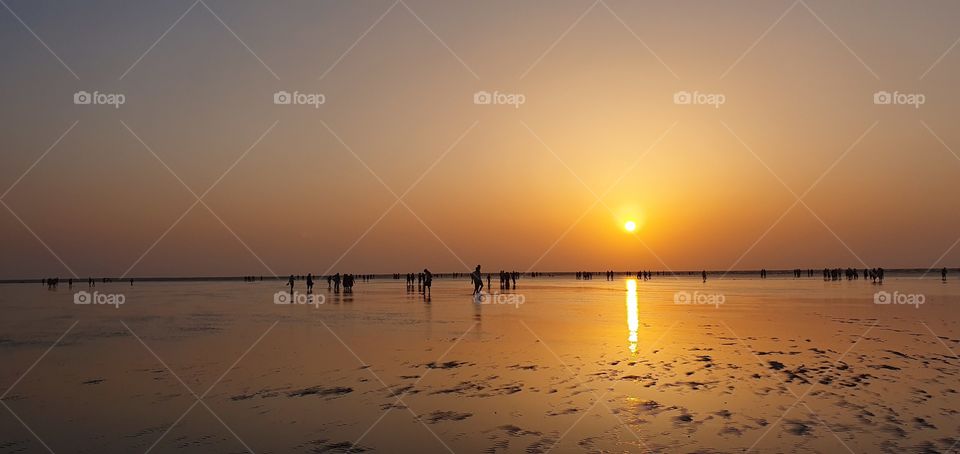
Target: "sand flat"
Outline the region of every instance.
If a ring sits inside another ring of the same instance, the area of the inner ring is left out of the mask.
[[[0,286],[2,378],[9,410],[0,413],[0,452],[44,452],[43,441],[53,452],[248,452],[745,452],[948,452],[960,438],[960,361],[953,352],[960,350],[960,283],[896,277],[879,286],[864,282],[824,282],[819,279],[710,280],[660,278],[645,282],[538,278],[519,281],[523,304],[473,304],[466,281],[436,280],[430,302],[391,279],[358,284],[352,295],[331,295],[321,283],[322,305],[275,305],[272,294],[283,288],[279,282],[97,284],[100,292],[123,292],[127,301],[120,307],[75,304],[65,285],[53,293],[35,285]],[[874,305],[875,293],[924,294],[923,305]],[[675,304],[676,294],[723,295],[722,304]],[[74,328],[30,370],[31,365],[76,321]]]

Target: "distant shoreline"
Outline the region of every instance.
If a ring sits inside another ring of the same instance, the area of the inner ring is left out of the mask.
[[[183,277],[105,277],[109,282],[117,283],[122,282],[127,283],[131,279],[137,282],[246,282],[249,277],[255,281],[268,280],[286,280],[290,275],[280,275],[276,277],[267,275],[255,275],[253,276],[205,276]],[[887,276],[902,275],[925,275],[929,278],[940,278],[941,267],[932,269],[916,268],[884,269]],[[769,277],[822,280],[822,268],[813,268],[814,276],[807,276],[806,271],[810,268],[804,268],[802,277],[794,277],[794,269],[765,270]],[[746,277],[760,279],[761,270],[707,270],[707,275],[716,278],[720,276],[742,278]],[[700,278],[702,270],[664,271],[649,271],[657,278]],[[542,277],[575,277],[579,271],[559,271],[545,272],[536,271],[521,273],[523,277],[535,279]],[[469,272],[452,272],[434,273],[434,279],[469,279]],[[29,278],[25,279],[0,279],[0,284],[35,284],[44,282],[46,278]],[[380,274],[364,274],[378,280],[394,280],[394,273]],[[638,271],[614,271],[618,277],[635,276]],[[585,270],[595,274],[594,279],[600,279],[606,271]],[[946,267],[951,275],[956,275],[960,268]],[[75,283],[84,283],[89,277],[80,277]],[[102,283],[104,277],[92,277],[98,283]],[[324,275],[314,274],[316,279],[326,279]],[[63,282],[70,277],[59,277]],[[536,273],[538,277],[531,277],[531,273]],[[493,272],[484,274],[497,274],[498,270]],[[401,278],[407,273],[400,273]],[[298,277],[307,275],[294,274]],[[863,268],[855,268],[861,272]]]

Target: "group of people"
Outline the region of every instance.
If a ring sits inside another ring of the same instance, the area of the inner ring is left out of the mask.
[[[415,287],[418,292],[428,295],[431,293],[433,277],[433,275],[426,267],[422,272],[416,273],[406,273],[406,286],[408,292],[412,292]],[[395,278],[399,278],[399,274],[397,274]]]
[[[853,280],[859,280],[861,275],[858,269],[852,268],[848,268],[844,269],[838,268],[831,269],[825,268],[822,273],[824,281]],[[863,269],[863,279],[871,279],[873,283],[883,283],[885,271],[881,268]],[[945,279],[946,267],[943,270],[944,281]]]
[[[56,290],[60,282],[60,277],[54,278],[46,278],[41,280],[41,284],[45,285],[48,290]],[[96,287],[96,279],[88,276],[87,281],[88,287]],[[67,279],[68,288],[72,289],[74,282],[73,278]],[[102,282],[105,283],[111,282],[114,280],[110,278],[102,278]],[[129,279],[130,285],[133,285],[133,279]]]
[[[500,269],[499,273],[499,277],[500,289],[511,289],[511,280],[512,282],[512,288],[516,290],[517,280],[520,276],[520,273],[516,271],[508,272]],[[489,274],[488,277],[489,280]]]
[[[374,275],[370,274],[359,275],[335,273],[337,274],[326,276],[329,291],[340,292],[342,284],[343,291],[348,293],[352,291],[354,284],[358,278],[365,282],[373,279]],[[305,276],[300,276],[290,275],[286,284],[292,294],[294,290],[296,281],[301,280],[305,281],[307,293],[312,293],[315,282],[315,278],[311,273]]]

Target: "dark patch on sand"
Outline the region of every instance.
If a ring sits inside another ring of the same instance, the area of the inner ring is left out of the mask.
[[[295,391],[288,392],[286,397],[302,397],[315,395],[323,397],[338,397],[353,392],[353,389],[348,387],[341,387],[325,388],[318,386],[314,386]]]
[[[426,367],[433,369],[451,369],[459,367],[468,363],[460,361],[448,361],[443,363],[431,362],[426,364]]]
[[[460,413],[452,411],[435,411],[427,415],[422,415],[417,417],[425,420],[432,425],[443,421],[462,421],[474,415],[471,413]]]

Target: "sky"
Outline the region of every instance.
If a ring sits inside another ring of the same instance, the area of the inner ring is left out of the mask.
[[[488,1],[377,0],[276,2],[232,0],[52,2],[40,0],[4,0],[0,13],[0,141],[0,236],[3,242],[0,277],[284,275],[289,273],[465,271],[480,263],[488,270],[653,269],[657,270],[856,267],[959,267],[960,131],[953,127],[960,100],[955,82],[960,73],[960,4],[952,1],[686,1],[642,2],[614,0]],[[622,227],[630,219],[639,225],[632,234]]]

